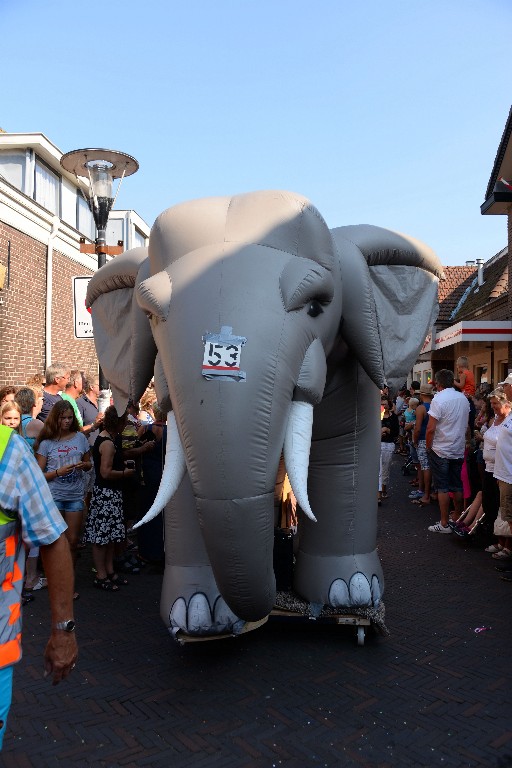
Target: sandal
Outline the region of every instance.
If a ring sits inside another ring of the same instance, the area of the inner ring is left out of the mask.
[[[117,573],[134,574],[139,574],[143,565],[139,559],[134,556],[128,556],[114,561],[114,565],[116,569]]]
[[[129,581],[118,573],[113,572],[113,573],[107,575],[107,577],[113,585],[128,585]]]
[[[93,584],[95,588],[100,589],[106,591],[118,591],[119,587],[111,582],[108,577],[102,578],[104,579],[96,578],[94,579]]]

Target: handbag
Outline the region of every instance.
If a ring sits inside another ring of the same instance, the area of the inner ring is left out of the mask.
[[[494,523],[494,535],[500,537],[511,537],[512,535],[511,529],[509,523],[503,520],[501,514],[501,508]]]

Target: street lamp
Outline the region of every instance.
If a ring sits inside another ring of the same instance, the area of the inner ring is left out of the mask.
[[[97,231],[94,245],[85,243],[85,238],[80,238],[80,253],[97,253],[98,268],[102,267],[106,262],[107,255],[115,256],[123,252],[123,242],[119,240],[116,246],[107,246],[106,241],[106,229],[109,215],[117,197],[123,178],[136,172],[139,167],[138,162],[131,156],[115,150],[99,149],[81,149],[66,153],[61,157],[60,164],[66,171],[75,175],[79,188],[87,202],[93,216]],[[105,390],[109,387],[99,367],[100,390]],[[115,196],[113,196],[113,179],[120,179]],[[83,190],[84,180],[87,186],[87,197]]]

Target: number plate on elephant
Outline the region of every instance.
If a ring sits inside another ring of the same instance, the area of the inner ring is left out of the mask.
[[[204,353],[202,367],[202,373],[205,378],[222,378],[232,381],[242,381],[246,380],[246,374],[240,369],[241,357],[241,351],[246,342],[246,337],[233,336],[231,327],[223,326],[218,334],[207,333],[202,338],[204,345]]]

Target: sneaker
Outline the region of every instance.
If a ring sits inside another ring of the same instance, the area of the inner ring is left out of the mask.
[[[434,525],[428,527],[428,531],[446,534],[451,534],[452,530],[450,526],[449,525],[445,526],[442,525],[440,521]]]
[[[493,554],[492,553],[492,558],[496,559],[507,560],[512,560],[512,552],[506,548],[504,546],[500,551]]]
[[[500,552],[503,548],[501,544],[497,544],[497,545],[492,544],[485,548],[485,552],[493,554]]]
[[[43,577],[39,577],[39,578],[35,584],[32,588],[33,592],[47,587],[47,579]]]
[[[414,499],[421,498],[423,495],[423,491],[417,490],[415,490],[411,492],[408,497],[410,499]]]

